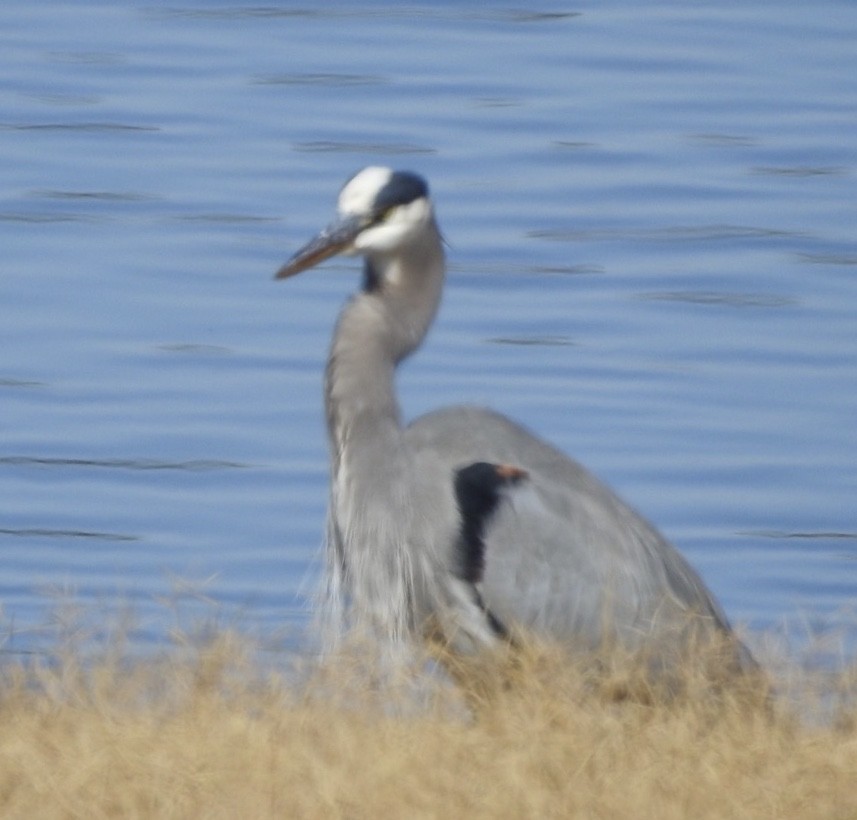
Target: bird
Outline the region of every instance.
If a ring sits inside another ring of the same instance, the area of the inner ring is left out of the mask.
[[[326,528],[325,611],[333,644],[352,630],[391,642],[420,641],[430,623],[467,623],[467,618],[456,618],[456,583],[479,583],[479,597],[468,599],[490,617],[470,636],[473,646],[494,646],[508,629],[578,651],[616,645],[672,663],[679,648],[718,636],[728,638],[736,667],[754,664],[748,649],[737,639],[723,610],[692,566],[659,531],[586,468],[515,421],[489,408],[467,405],[440,408],[405,424],[395,390],[396,367],[421,346],[438,312],[446,273],[444,244],[425,178],[413,172],[371,165],[355,173],[340,190],[335,219],[277,270],[275,279],[289,278],[338,254],[363,256],[362,285],[344,305],[335,326],[325,369],[324,400],[330,455],[330,491]],[[476,462],[514,465],[528,476],[512,503],[502,504],[475,529],[481,545],[461,564],[462,520],[467,523],[470,507],[460,508],[461,468]]]

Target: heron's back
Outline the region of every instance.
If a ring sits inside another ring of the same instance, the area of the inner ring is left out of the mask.
[[[573,639],[595,647],[607,637],[616,637],[629,648],[647,647],[659,642],[670,642],[688,630],[730,631],[727,618],[694,569],[657,530],[586,469],[506,417],[484,408],[464,406],[443,409],[418,418],[405,431],[410,445],[418,451],[430,452],[451,470],[477,460],[514,464],[528,471],[531,480],[515,494],[513,502],[497,512],[486,533],[486,563],[483,592],[487,606],[500,618],[564,641]]]

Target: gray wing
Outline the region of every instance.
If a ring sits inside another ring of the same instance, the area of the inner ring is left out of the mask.
[[[715,630],[730,630],[727,618],[689,563],[644,519],[580,465],[502,415],[486,409],[462,406],[444,409],[419,418],[406,429],[408,444],[418,452],[429,453],[452,469],[476,460],[514,464],[530,472],[530,481],[514,493],[512,503],[502,505],[486,528],[486,560],[482,591],[486,607],[506,626],[520,625],[564,641],[572,639],[596,646],[606,634],[617,634],[629,648],[651,644],[653,637],[669,640],[687,625],[689,613],[699,616]]]

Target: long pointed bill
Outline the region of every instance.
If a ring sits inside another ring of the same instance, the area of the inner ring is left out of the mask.
[[[365,222],[357,216],[348,216],[335,221],[295,253],[293,257],[279,269],[275,275],[276,279],[286,278],[313,267],[328,258],[343,251],[350,245],[365,226]]]

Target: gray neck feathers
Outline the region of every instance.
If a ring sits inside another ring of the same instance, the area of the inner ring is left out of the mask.
[[[426,231],[424,236],[392,254],[367,257],[363,290],[351,298],[340,315],[332,343],[326,371],[325,395],[328,429],[335,469],[351,447],[379,447],[378,437],[394,435],[401,427],[400,412],[395,393],[394,375],[396,366],[421,344],[436,314],[443,285],[445,260],[439,232]]]

